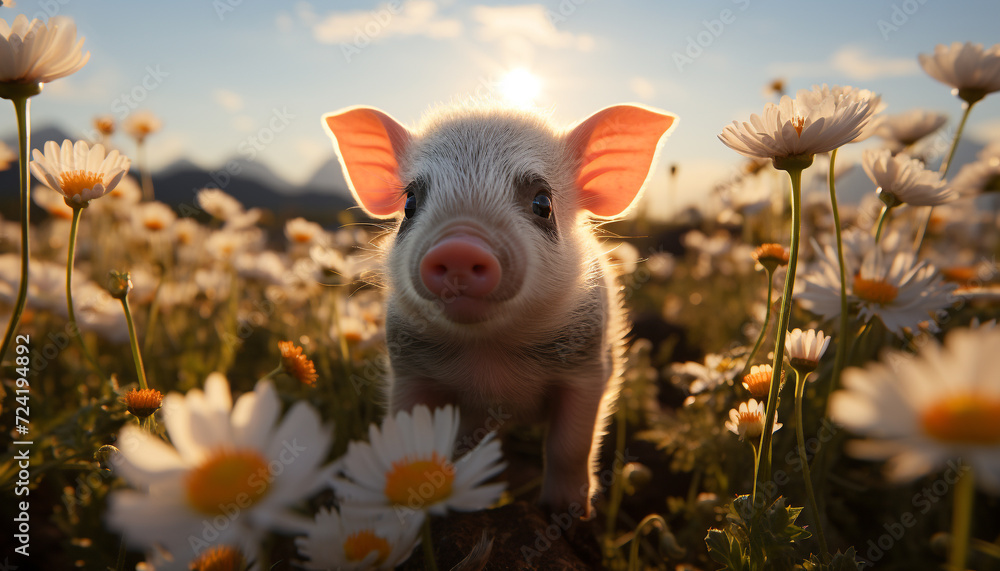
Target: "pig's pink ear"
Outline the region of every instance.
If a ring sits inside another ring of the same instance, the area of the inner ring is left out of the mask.
[[[348,184],[355,199],[370,215],[380,218],[387,218],[396,215],[403,207],[405,196],[401,191],[403,187],[399,177],[399,160],[411,139],[410,133],[390,116],[379,110],[367,107],[355,107],[323,115],[323,124],[332,138]]]
[[[661,141],[676,123],[676,115],[634,105],[617,105],[600,110],[570,130],[566,138],[571,151],[580,159],[576,182],[581,193],[579,204],[597,217],[608,218],[618,216],[628,208],[644,187],[651,173],[650,169]]]

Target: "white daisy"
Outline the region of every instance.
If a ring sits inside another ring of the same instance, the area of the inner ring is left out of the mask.
[[[131,113],[125,120],[123,124],[123,128],[127,134],[136,139],[140,144],[144,141],[146,137],[158,131],[162,128],[162,121],[151,112],[147,110],[138,110]]]
[[[854,456],[870,459],[890,459],[887,468],[889,477],[895,480],[908,480],[928,473],[956,460],[974,469],[977,483],[991,494],[1000,494],[1000,369],[996,361],[1000,351],[1000,331],[958,329],[949,333],[943,346],[933,343],[924,346],[917,356],[895,351],[888,353],[883,363],[871,364],[863,369],[852,368],[845,371],[843,377],[844,390],[836,392],[831,399],[831,418],[854,432],[872,439],[853,443],[847,450]]]
[[[1000,191],[1000,159],[991,158],[984,160],[980,160],[963,165],[951,182],[951,186],[962,196],[975,196],[987,192],[995,192]]]
[[[863,168],[870,179],[878,186],[877,193],[880,199],[890,207],[903,203],[918,206],[935,206],[955,200],[958,194],[950,188],[937,172],[926,169],[923,162],[902,153],[893,156],[889,149],[868,149],[863,154]]]
[[[887,116],[881,120],[874,134],[885,139],[893,151],[900,151],[939,129],[948,119],[946,114],[920,109],[914,109],[901,113]]]
[[[152,233],[157,233],[171,226],[175,221],[177,217],[172,208],[165,204],[160,202],[149,202],[140,204],[134,211],[133,220],[136,226]]]
[[[811,371],[815,369],[829,345],[831,338],[819,330],[811,329],[804,332],[800,329],[795,329],[788,334],[785,341],[786,354],[793,368]]]
[[[762,117],[752,114],[749,122],[735,123],[725,127],[719,137],[722,142],[742,155],[752,158],[777,159],[799,156],[808,156],[833,150],[857,138],[877,110],[879,99],[866,90],[839,90],[835,93],[824,86],[816,87],[813,91],[801,90],[795,99],[783,95],[778,105],[767,103]]]
[[[325,232],[319,224],[307,220],[301,217],[297,217],[287,221],[284,228],[284,232],[290,243],[302,245],[323,242]]]
[[[723,385],[731,384],[736,376],[740,373],[744,365],[744,360],[735,358],[729,355],[711,353],[706,355],[704,364],[695,362],[675,363],[670,366],[670,375],[684,375],[693,377],[687,391],[692,395],[711,390]]]
[[[90,53],[82,53],[83,37],[76,41],[76,25],[70,18],[59,16],[52,17],[47,24],[37,19],[29,21],[25,15],[19,14],[10,26],[5,19],[0,19],[0,83],[46,83],[71,74],[82,68],[89,61]]]
[[[325,485],[333,468],[320,468],[332,440],[331,429],[322,425],[320,417],[310,404],[298,401],[278,424],[281,403],[271,382],[259,381],[254,391],[243,395],[233,404],[227,379],[216,373],[207,378],[204,391],[195,389],[182,396],[174,392],[165,398],[162,410],[171,445],[131,424],[123,427],[117,445],[121,452],[115,471],[136,489],[115,491],[110,497],[109,527],[123,534],[130,544],[142,548],[163,547],[175,561],[190,561],[211,545],[222,544],[239,545],[246,553],[267,530],[305,534],[313,522],[289,510]]]
[[[984,50],[982,44],[953,42],[949,47],[938,43],[932,55],[920,54],[919,61],[925,72],[933,78],[954,88],[953,93],[970,104],[977,102],[988,94],[1000,90],[1000,43]]]
[[[500,444],[491,433],[472,450],[458,459],[452,459],[459,426],[459,411],[450,405],[434,410],[433,417],[427,406],[419,405],[410,412],[402,411],[384,420],[381,430],[373,424],[369,430],[370,443],[351,442],[344,460],[343,471],[347,479],[336,479],[333,483],[336,492],[350,505],[361,510],[378,511],[390,508],[405,517],[418,516],[420,511],[442,516],[449,508],[461,511],[472,511],[486,508],[496,501],[505,487],[504,483],[479,485],[504,469],[505,463],[501,462]]]
[[[221,190],[216,188],[206,188],[199,191],[196,196],[196,200],[201,208],[212,216],[220,220],[226,221],[232,217],[245,211],[243,205],[235,198]]]
[[[379,514],[341,514],[334,510],[321,509],[317,514],[315,524],[307,536],[295,538],[299,553],[309,558],[301,564],[307,569],[337,569],[346,571],[374,569],[393,569],[408,559],[414,547],[420,543],[418,535],[421,529],[419,518],[405,518],[401,521],[389,510]]]
[[[130,160],[115,149],[105,155],[105,148],[99,144],[90,147],[84,140],[74,143],[65,139],[61,146],[52,141],[47,142],[44,147],[44,154],[35,149],[30,164],[31,171],[39,181],[62,194],[67,204],[74,208],[86,208],[91,200],[103,196],[114,188],[128,171],[130,166]]]
[[[848,303],[858,309],[860,318],[866,321],[877,316],[887,328],[900,336],[905,328],[915,329],[925,321],[932,332],[937,330],[935,318],[955,301],[952,295],[955,285],[945,283],[934,266],[926,262],[919,262],[913,252],[891,247],[892,239],[882,240],[888,247],[876,247],[874,240],[868,233],[848,232],[845,237],[854,233],[850,242],[860,242],[863,248],[863,256],[859,259],[856,252],[845,252],[845,271],[847,275]],[[829,319],[840,314],[840,274],[838,258],[834,247],[828,244],[822,247],[814,241],[813,246],[818,255],[815,268],[800,279],[804,289],[796,295],[806,309]]]
[[[738,408],[731,409],[729,413],[730,420],[725,422],[725,427],[732,432],[739,436],[740,440],[753,442],[762,435],[766,413],[764,401],[758,401],[752,398],[748,401],[741,403]],[[773,432],[781,428],[782,424],[775,421],[773,428]]]

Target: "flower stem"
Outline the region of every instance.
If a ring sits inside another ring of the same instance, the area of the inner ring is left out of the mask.
[[[646,516],[637,526],[632,539],[628,564],[627,571],[638,571],[640,567],[638,559],[639,545],[643,534],[647,527],[654,525],[660,529],[668,529],[667,524],[663,517],[654,513]]]
[[[137,158],[139,165],[141,180],[141,187],[144,201],[154,201],[154,195],[152,179],[146,159],[145,146],[144,142],[140,140],[137,144]]]
[[[888,216],[890,209],[887,205],[884,205],[881,212],[878,220],[875,241],[876,246],[880,241],[885,222]]]
[[[842,370],[847,347],[849,318],[848,310],[846,272],[842,235],[835,185],[834,167],[837,154],[837,148],[831,152],[829,176],[829,184],[834,224],[840,275],[840,301],[839,334],[832,374],[827,390],[822,409],[825,415],[826,407],[833,390],[839,383],[840,374]]]
[[[76,320],[72,294],[72,279],[74,264],[76,239],[79,225],[79,221],[82,214],[82,208],[74,208],[69,238],[68,248],[66,278],[66,289],[67,307],[70,331],[80,345],[82,352],[97,373],[102,379],[106,379],[95,357],[91,354],[84,341]]]
[[[128,305],[127,296],[120,297],[128,326],[131,347],[136,369],[138,380],[140,384],[140,388],[144,390],[148,388],[146,377],[135,330],[133,319]]]
[[[777,328],[777,335],[774,348],[773,368],[759,453],[759,464],[754,485],[754,493],[752,499],[754,507],[758,507],[756,495],[759,485],[771,478],[771,452],[773,428],[775,421],[778,396],[784,359],[785,339],[790,318],[800,236],[801,216],[800,198],[801,194],[801,178],[803,167],[787,169],[791,182],[791,239],[789,253],[789,258]]]
[[[29,167],[30,131],[30,104],[29,97],[23,96],[10,99],[14,106],[18,124],[19,152],[20,199],[21,247],[21,273],[17,299],[0,350],[0,360],[2,360],[13,338],[26,303],[29,273],[30,189]]]
[[[816,530],[816,535],[821,552],[821,557],[824,562],[829,562],[829,552],[822,526],[820,514],[812,484],[811,476],[808,459],[806,454],[802,410],[802,405],[805,383],[808,373],[803,374],[796,368],[795,404],[796,426],[797,445],[807,497],[809,507]]]
[[[967,102],[963,102],[963,113],[956,131],[948,154],[946,158],[942,163],[939,170],[942,179],[946,179],[947,174],[950,168],[962,134],[973,105]],[[926,217],[916,240],[915,249],[918,254],[928,229],[931,219],[933,210],[933,206],[927,207]]]
[[[974,470],[970,467],[959,479],[955,485],[951,545],[951,550],[949,556],[949,569],[953,571],[965,571],[970,540],[973,507],[975,492]]]
[[[773,271],[766,268],[768,285],[766,310],[765,319],[763,323],[761,331],[755,344],[748,357],[740,377],[741,380],[749,371],[753,363],[754,358],[762,344],[764,338],[767,332],[772,311],[773,293]]]
[[[437,571],[438,569],[434,553],[430,523],[430,516],[425,513],[424,521],[422,525],[422,540],[425,559],[425,567],[431,571]]]
[[[606,531],[607,537],[614,537],[614,533],[618,516],[618,512],[622,498],[623,492],[622,471],[617,469],[610,493],[606,523]],[[626,423],[626,413],[623,398],[624,390],[619,395],[619,403],[615,414],[616,430],[616,453],[623,454],[625,449]]]

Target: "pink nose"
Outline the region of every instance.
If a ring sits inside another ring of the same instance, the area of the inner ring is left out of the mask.
[[[487,245],[478,239],[467,235],[455,235],[446,238],[429,249],[421,261],[420,274],[423,283],[435,296],[448,297],[465,296],[475,298],[481,298],[492,292],[499,284],[501,273],[499,261],[490,251]]]

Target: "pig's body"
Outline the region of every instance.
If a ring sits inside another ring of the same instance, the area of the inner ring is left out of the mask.
[[[419,405],[458,404],[462,419],[461,443],[478,438],[508,422],[547,422],[545,476],[540,500],[554,509],[588,514],[595,487],[594,468],[609,405],[616,396],[618,351],[623,332],[617,290],[590,226],[590,216],[613,217],[628,207],[642,187],[659,141],[675,118],[637,107],[623,106],[604,109],[566,134],[556,133],[541,117],[523,112],[488,108],[459,108],[439,113],[413,134],[379,111],[359,107],[326,117],[356,198],[374,216],[403,216],[387,254],[387,338],[392,368],[389,395],[391,412]]]

